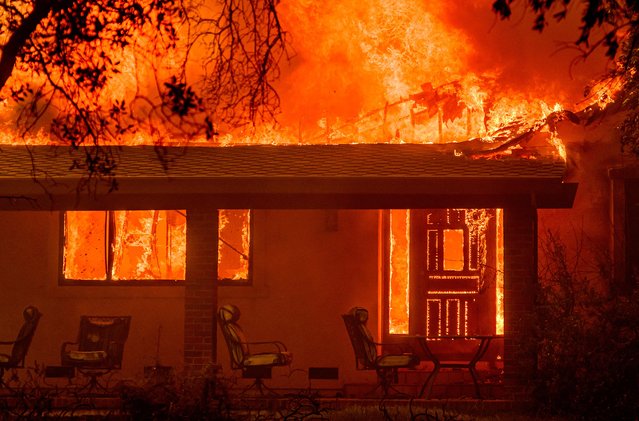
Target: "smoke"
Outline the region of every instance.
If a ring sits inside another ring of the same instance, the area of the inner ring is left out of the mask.
[[[582,98],[585,85],[606,70],[606,61],[602,53],[580,63],[577,51],[566,47],[578,37],[579,10],[571,10],[565,23],[551,25],[541,34],[532,30],[533,13],[522,8],[516,11],[510,21],[499,21],[491,10],[491,0],[481,0],[458,2],[401,0],[390,2],[382,0],[366,0],[314,2],[310,0],[283,0],[279,9],[295,55],[284,71],[278,87],[282,102],[282,114],[280,121],[287,125],[310,129],[320,121],[352,120],[367,112],[421,91],[421,85],[428,83],[437,86],[463,79],[491,80],[483,87],[496,96],[492,101],[499,101],[502,97],[544,101],[551,105],[558,103],[569,109]]]
[[[469,69],[477,73],[498,70],[500,75],[500,82],[506,87],[511,87],[541,98],[553,97],[567,107],[583,99],[584,86],[605,73],[610,64],[602,49],[597,51],[585,61],[573,44],[578,39],[582,4],[576,1],[570,5],[566,20],[559,23],[552,21],[542,33],[532,30],[534,15],[520,0],[510,20],[502,21],[495,17],[491,10],[491,1],[479,0],[469,2],[449,2],[441,17],[451,25],[463,31],[472,45],[472,52]]]

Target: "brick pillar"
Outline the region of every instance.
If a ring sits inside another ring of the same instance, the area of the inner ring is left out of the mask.
[[[184,336],[184,367],[186,376],[196,376],[203,373],[204,368],[217,362],[216,354],[217,342],[216,330],[217,286],[217,211],[213,210],[187,209],[187,241],[186,262]]]
[[[514,395],[514,398],[529,397],[530,387],[536,368],[537,361],[536,346],[531,337],[534,307],[538,280],[537,275],[537,216],[536,209],[526,207],[504,209],[504,332],[505,336],[504,351],[504,376],[506,385]]]

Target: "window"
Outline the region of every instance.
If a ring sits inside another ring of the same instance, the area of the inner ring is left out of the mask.
[[[446,271],[464,271],[464,229],[443,229],[443,269]]]
[[[64,213],[63,230],[62,279],[70,281],[93,281],[100,282],[179,281],[185,279],[186,243],[186,211],[145,210],[141,211],[76,211]],[[250,280],[251,258],[251,212],[247,210],[220,210],[218,215],[219,221],[218,244],[218,281],[230,284],[247,284]]]
[[[493,209],[423,209],[419,210],[391,210],[385,213],[383,221],[387,243],[384,248],[385,272],[387,299],[387,333],[394,334],[460,335],[483,333],[503,333],[503,292],[501,230],[501,211]]]
[[[251,264],[252,212],[249,210],[218,210],[218,280],[222,283],[228,285],[234,285],[249,284],[251,281]]]
[[[64,229],[63,278],[69,280],[122,281],[139,280],[184,280],[186,240],[186,220],[184,211],[168,211],[146,210],[144,211],[88,211],[66,212],[64,216]]]

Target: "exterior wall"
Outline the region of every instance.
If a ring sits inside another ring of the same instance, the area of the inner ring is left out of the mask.
[[[377,238],[377,211],[347,211],[343,210],[287,211],[255,212],[253,286],[225,286],[219,288],[219,304],[232,303],[241,309],[240,323],[250,341],[282,340],[293,354],[292,374],[285,368],[275,368],[270,384],[303,387],[308,385],[306,370],[310,367],[339,367],[340,382],[325,380],[318,381],[328,387],[346,382],[373,381],[375,374],[370,372],[356,372],[353,352],[340,315],[357,305],[367,307],[371,314],[370,327],[376,326],[378,309]],[[228,353],[218,328],[218,361],[223,367],[225,374],[230,375]]]
[[[557,233],[570,250],[579,250],[584,261],[591,262],[606,260],[610,257],[612,236],[611,191],[611,181],[608,174],[610,168],[637,164],[636,158],[622,155],[617,129],[623,118],[623,114],[616,114],[596,121],[587,126],[579,126],[569,123],[561,124],[559,134],[567,147],[568,167],[566,181],[580,183],[572,209],[539,210],[539,230],[540,242],[544,241],[548,230]]]
[[[60,214],[56,212],[0,212],[0,305],[2,317],[0,321],[0,340],[14,340],[22,323],[22,310],[28,305],[35,305],[43,314],[27,358],[27,365],[59,365],[61,344],[65,341],[77,340],[80,315],[131,315],[132,319],[129,337],[125,346],[122,376],[142,378],[144,366],[150,366],[156,363],[159,336],[159,364],[174,366],[181,371],[183,358],[184,292],[183,287],[58,286]],[[3,347],[0,352],[9,351]]]
[[[121,377],[142,379],[144,366],[155,365],[158,334],[160,335],[159,364],[173,366],[179,374],[186,360],[192,367],[190,374],[196,374],[214,360],[213,345],[217,339],[217,359],[226,375],[231,375],[228,355],[222,335],[213,336],[215,286],[210,281],[215,262],[207,257],[215,243],[214,218],[207,212],[190,212],[187,230],[190,258],[196,261],[184,286],[60,286],[58,282],[60,214],[56,212],[1,212],[0,217],[0,277],[2,318],[0,322],[0,339],[14,339],[20,326],[22,309],[29,304],[36,306],[44,313],[27,357],[27,365],[59,365],[61,343],[77,339],[80,315],[132,315],[132,324],[125,350]],[[294,355],[292,374],[285,368],[274,368],[271,384],[303,387],[308,384],[306,370],[310,367],[339,367],[340,381],[318,381],[328,387],[337,386],[344,382],[374,381],[374,372],[355,372],[353,352],[340,316],[354,305],[366,306],[371,312],[371,328],[377,324],[378,303],[377,246],[377,211],[318,211],[259,211],[255,213],[254,267],[253,286],[220,286],[218,303],[235,303],[242,311],[241,324],[250,340],[282,340]]]

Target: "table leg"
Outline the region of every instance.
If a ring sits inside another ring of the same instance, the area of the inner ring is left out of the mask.
[[[424,338],[419,341],[422,348],[429,359],[433,362],[434,366],[433,371],[429,375],[422,387],[418,396],[426,399],[430,398],[430,395],[432,391],[432,387],[434,383],[439,371],[441,367],[441,364],[439,360],[432,352],[429,347],[425,338]],[[426,395],[424,396],[425,391]]]
[[[469,370],[474,383],[476,398],[481,399],[480,387],[478,377],[476,370],[476,363],[483,357],[487,350],[490,344],[491,338],[487,337],[488,338],[482,338],[479,346],[474,356],[471,360],[468,365]]]
[[[427,379],[424,383],[422,387],[418,396],[426,399],[430,398],[430,396],[435,379],[440,369],[440,363],[436,362],[433,371],[429,375]],[[424,394],[425,390],[427,392],[425,396]]]

